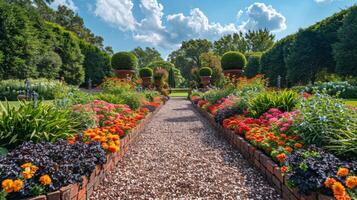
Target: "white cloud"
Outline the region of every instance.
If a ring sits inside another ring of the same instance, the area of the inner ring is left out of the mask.
[[[211,40],[217,39],[223,35],[250,29],[266,28],[272,31],[280,31],[286,29],[286,22],[285,17],[271,6],[268,6],[263,3],[255,3],[248,7],[245,11],[241,10],[237,11],[237,20],[245,14],[247,20],[237,24],[233,23],[223,24],[211,22],[205,14],[198,8],[191,9],[190,13],[186,15],[179,13],[164,16],[164,6],[156,0],[141,0],[139,5],[143,18],[138,22],[133,15],[133,0],[97,0],[95,14],[107,22],[115,26],[124,31],[130,31],[134,40],[150,44],[154,46],[166,49],[171,49],[177,47],[183,40],[199,38],[205,38]]]
[[[100,17],[105,21],[109,23],[117,26],[122,30],[134,30],[137,23],[132,13],[133,3],[131,0],[97,0],[95,12],[96,15]]]
[[[334,1],[335,0],[314,0],[315,2],[320,4],[321,3],[330,3]]]
[[[236,17],[238,21],[240,19],[244,12],[243,10],[239,10],[237,13]]]
[[[257,2],[255,3],[254,3],[248,7],[246,12],[249,18],[247,21],[243,22],[242,27],[247,30],[263,29],[265,28],[271,31],[278,31],[276,32],[282,31],[286,29],[286,18],[280,13],[274,9],[271,5],[267,5],[263,3],[259,3]]]
[[[53,0],[55,1],[51,3],[50,6],[51,7],[55,9],[59,8],[58,7],[58,6],[63,5],[69,8],[74,11],[77,11],[78,9],[75,5],[73,1],[71,0]]]

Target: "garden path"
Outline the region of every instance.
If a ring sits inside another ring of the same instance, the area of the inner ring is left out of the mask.
[[[267,183],[257,170],[251,167],[238,151],[234,149],[225,139],[216,134],[214,129],[195,111],[189,101],[178,98],[172,98],[156,115],[152,121],[147,126],[137,142],[132,146],[117,166],[92,195],[91,199],[195,199],[199,198],[208,199],[263,199],[276,200],[280,198],[276,191]]]

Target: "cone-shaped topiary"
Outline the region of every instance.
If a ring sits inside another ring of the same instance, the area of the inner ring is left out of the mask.
[[[242,53],[235,51],[230,51],[228,52],[227,52],[222,56],[221,61],[222,69],[225,70],[229,70],[238,69],[242,70],[246,64],[247,62],[246,58],[245,57]]]
[[[212,72],[213,73],[211,68],[207,67],[203,67],[201,68],[200,68],[199,72],[199,76],[203,77],[204,76],[212,76]]]
[[[111,61],[113,69],[120,70],[134,70],[137,68],[138,64],[138,60],[136,56],[132,53],[128,52],[118,52],[112,56],[112,61]]]
[[[145,67],[143,69],[142,67],[139,71],[139,74],[141,78],[152,77],[153,75],[153,70],[151,68]]]

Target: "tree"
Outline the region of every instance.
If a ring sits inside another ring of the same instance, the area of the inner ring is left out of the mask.
[[[178,85],[180,85],[184,80],[184,79],[181,74],[180,70],[175,67],[172,63],[165,61],[154,61],[147,65],[147,66],[155,71],[156,68],[160,68],[164,69],[168,72],[173,71],[175,79],[175,83]]]
[[[6,79],[11,78],[21,78],[36,77],[35,55],[38,50],[39,42],[34,34],[34,29],[25,10],[18,5],[14,4],[8,4],[1,1],[0,2],[0,50],[4,56],[1,66],[1,72],[2,78]]]
[[[269,49],[273,46],[274,42],[275,36],[268,31],[267,29],[262,29],[264,30],[250,31],[250,30],[246,33],[245,34],[245,39],[247,44],[247,48],[249,52],[263,52]]]
[[[50,52],[47,52],[39,58],[39,61],[37,65],[38,76],[42,78],[52,79],[59,78],[58,76],[62,65],[62,60],[60,56],[56,53],[52,51],[48,51]]]
[[[233,51],[246,52],[248,51],[248,45],[246,40],[242,32],[238,32],[240,33],[234,33],[230,35],[226,35],[222,37],[218,40],[214,42],[214,49],[213,51],[217,54],[221,56],[225,53],[229,51]]]
[[[210,52],[204,53],[200,54],[201,68],[206,67],[212,69],[213,75],[212,73],[211,82],[213,84],[219,83],[219,82],[223,77],[221,64],[221,60],[220,56],[216,55],[211,51]]]
[[[259,74],[260,70],[260,60],[262,53],[258,52],[257,53],[251,54],[248,59],[248,61],[246,67],[244,71],[244,75],[248,77],[249,78],[251,78]]]
[[[201,67],[200,56],[203,53],[209,52],[212,48],[212,43],[209,41],[205,39],[197,39],[195,40],[191,40],[182,42],[181,48],[173,52],[169,55],[169,61],[175,65],[181,72],[181,73],[185,79],[189,80],[193,80],[192,73],[191,75],[191,70],[196,67]]]
[[[334,46],[334,55],[336,62],[336,72],[344,76],[357,76],[357,6],[353,6],[343,21],[343,24],[338,31],[338,42]]]
[[[159,52],[154,48],[147,47],[144,49],[140,48],[142,47],[138,47],[131,51],[131,52],[135,54],[138,59],[140,69],[141,68],[147,66],[150,62],[159,61],[163,61]]]
[[[91,79],[93,84],[96,85],[101,83],[104,78],[111,75],[112,74],[112,70],[110,57],[106,52],[102,51],[97,47],[86,42],[82,41],[80,44],[81,51],[85,57],[84,60],[83,64],[85,72],[85,79],[87,82],[90,78]]]

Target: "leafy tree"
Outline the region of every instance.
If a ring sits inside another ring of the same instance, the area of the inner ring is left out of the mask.
[[[244,75],[248,77],[249,78],[256,76],[260,71],[260,60],[262,53],[258,52],[257,53],[251,54],[248,59],[248,61],[246,67],[244,71]]]
[[[229,51],[233,51],[246,52],[248,51],[248,45],[243,33],[241,32],[237,33],[234,33],[230,35],[226,35],[222,37],[218,40],[214,42],[214,49],[213,51],[217,54],[221,56],[225,53]]]
[[[25,10],[18,5],[12,4],[8,4],[0,0],[0,50],[4,56],[1,66],[1,72],[2,78],[6,79],[11,78],[19,78],[36,77],[35,55],[39,46],[39,42],[35,35],[33,35],[34,31],[33,27]]]
[[[84,62],[83,62],[85,73],[85,79],[87,82],[90,78],[93,82],[92,83],[96,85],[101,83],[104,78],[111,75],[112,74],[112,70],[110,57],[106,52],[102,51],[97,47],[89,43],[82,41],[80,44],[81,52],[83,53],[84,57]]]
[[[59,72],[59,77],[63,77],[66,82],[73,85],[79,85],[84,82],[84,72],[83,65],[84,57],[82,53],[79,45],[80,41],[74,33],[67,31],[62,27],[56,24],[51,23],[47,22],[46,25],[49,31],[51,31],[53,36],[54,35],[58,37],[52,39],[56,40],[54,43],[55,47],[55,51],[61,58],[63,63],[61,68]]]
[[[212,43],[209,41],[205,39],[197,39],[195,40],[190,40],[182,42],[181,48],[173,52],[169,55],[169,61],[179,68],[181,72],[181,73],[185,79],[189,80],[193,80],[191,70],[196,67],[201,67],[200,56],[203,53],[209,52],[212,48]]]
[[[334,55],[336,62],[336,72],[342,75],[346,76],[350,75],[353,76],[357,76],[357,19],[357,6],[353,6],[343,20],[343,24],[338,31],[338,37],[339,41],[334,45]]]
[[[212,84],[215,84],[219,82],[223,77],[221,64],[221,60],[220,56],[216,55],[211,51],[210,52],[204,53],[200,54],[201,68],[206,67],[211,68],[213,73],[211,79]]]
[[[246,34],[245,32],[245,40],[247,44],[247,50],[250,52],[262,52],[267,50],[273,46],[274,42],[275,36],[272,34],[266,29],[262,30],[252,31],[249,30]]]
[[[116,52],[112,57],[112,62],[111,60],[112,66],[113,68],[117,70],[136,70],[138,65],[138,60],[136,56],[133,53],[129,52]]]
[[[138,59],[140,69],[141,68],[147,66],[150,62],[159,61],[163,61],[159,52],[154,48],[147,47],[144,49],[140,48],[142,47],[138,47],[133,50],[132,49],[132,53],[134,53]]]

